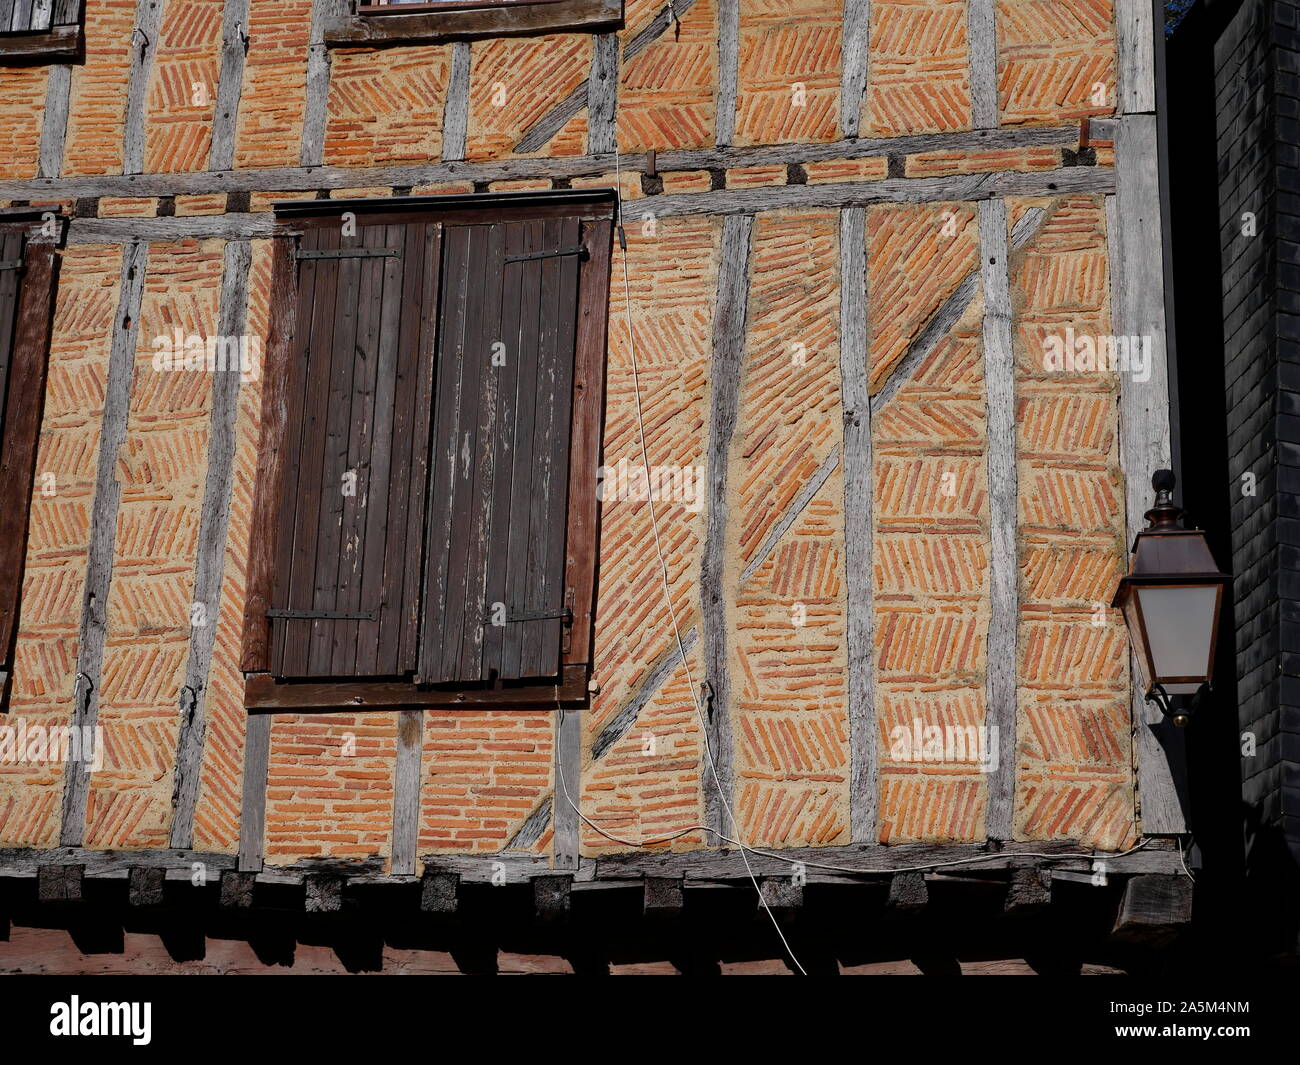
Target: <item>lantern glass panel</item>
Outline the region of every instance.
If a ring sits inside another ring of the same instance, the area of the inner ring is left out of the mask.
[[[1170,695],[1194,694],[1203,682],[1208,680],[1215,627],[1218,611],[1218,586],[1149,586],[1136,588],[1155,677]]]

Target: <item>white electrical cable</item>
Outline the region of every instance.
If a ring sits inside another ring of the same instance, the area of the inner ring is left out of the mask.
[[[738,823],[722,786],[708,738],[707,726],[672,601],[670,581],[659,534],[653,490],[647,493],[654,542],[665,599],[701,732],[702,743],[718,795],[734,834],[739,835]],[[650,469],[631,307],[630,285],[625,234],[622,211],[621,157],[615,137],[616,188],[624,294],[624,317],[628,338],[642,458],[645,470]],[[780,925],[763,895],[748,858],[746,846],[738,841],[728,840],[738,847],[754,888],[788,956],[801,975],[808,974],[792,950]]]

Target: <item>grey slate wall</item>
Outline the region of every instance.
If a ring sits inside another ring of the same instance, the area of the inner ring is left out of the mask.
[[[1224,356],[1231,480],[1240,727],[1255,736],[1256,756],[1242,758],[1243,798],[1252,809],[1251,822],[1284,838],[1293,855],[1300,859],[1300,0],[1247,0],[1216,46],[1217,145],[1224,308]],[[1254,216],[1255,235],[1245,233],[1248,212]]]

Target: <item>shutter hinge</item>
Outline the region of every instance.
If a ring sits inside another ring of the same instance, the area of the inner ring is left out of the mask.
[[[526,611],[509,614],[504,620],[503,624],[528,622],[555,619],[563,619],[566,625],[571,625],[573,620],[572,610],[566,607],[558,610],[548,610]],[[485,625],[493,624],[493,614],[486,614],[483,619]]]
[[[379,257],[400,257],[400,250],[393,248],[350,248],[348,249],[309,250],[298,250],[295,257],[299,260],[312,259],[374,258]]]
[[[24,262],[21,258],[14,260],[6,260],[0,261],[0,271],[7,270],[17,270],[22,269]]]
[[[375,612],[335,612],[319,610],[281,609],[271,609],[266,611],[266,617],[271,618],[317,620],[357,620],[372,621],[376,620]]]
[[[550,251],[542,251],[510,256],[506,256],[504,261],[507,263],[528,261],[552,257],[576,255],[585,261],[589,254],[586,245],[577,246]]]
[[[568,654],[571,648],[571,639],[573,620],[573,614],[572,609],[574,605],[575,597],[574,589],[571,587],[566,590],[565,603],[567,612],[569,616],[562,633],[561,654]]]

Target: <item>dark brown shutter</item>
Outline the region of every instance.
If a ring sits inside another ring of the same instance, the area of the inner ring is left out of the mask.
[[[581,225],[575,217],[446,228],[426,563],[427,573],[419,678],[432,684],[549,677],[558,673],[565,622],[565,537]],[[505,358],[494,366],[494,345]]]
[[[392,677],[412,674],[417,662],[421,529],[426,490],[434,312],[437,305],[440,230],[434,223],[360,225],[355,236],[343,237],[338,223],[307,228],[299,250],[299,301],[287,398],[287,455],[275,589],[270,610],[272,641],[271,672],[282,677]]]
[[[19,227],[8,227],[0,230],[0,440],[4,440],[4,422],[10,372],[13,361],[17,328],[20,283],[22,270],[23,234]]]

